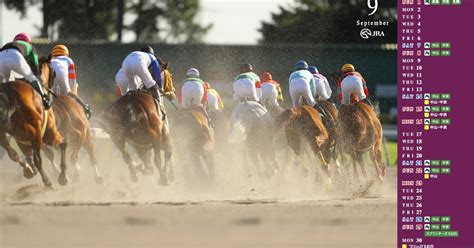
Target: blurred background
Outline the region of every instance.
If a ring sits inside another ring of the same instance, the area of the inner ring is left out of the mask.
[[[178,0],[0,0],[0,40],[2,44],[10,41],[17,32],[29,32],[34,38],[34,44],[40,54],[46,57],[54,44],[63,43],[69,47],[71,57],[76,63],[81,95],[91,103],[97,114],[117,99],[114,95],[115,75],[126,55],[144,45],[152,45],[157,56],[169,62],[178,89],[188,67],[197,67],[201,72],[202,78],[219,90],[230,110],[233,105],[231,85],[241,63],[251,63],[257,73],[268,70],[281,85],[286,95],[285,107],[289,107],[288,78],[295,61],[305,59],[312,65],[316,65],[334,87],[341,64],[352,63],[367,81],[371,93],[377,97],[380,103],[382,121],[386,124],[396,124],[396,0],[380,1],[377,12],[368,17],[367,0]],[[369,21],[378,20],[389,21],[390,25],[384,28],[385,36],[364,40],[358,35],[362,27],[356,25],[356,20]]]

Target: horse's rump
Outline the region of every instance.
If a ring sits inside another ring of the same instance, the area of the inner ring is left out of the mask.
[[[128,139],[140,141],[147,141],[151,142],[161,136],[163,125],[163,123],[159,116],[157,107],[151,95],[141,92],[135,92],[123,96],[116,101],[109,109],[105,115],[106,122],[108,123],[103,126],[109,134],[123,136]]]
[[[35,140],[40,144],[44,141],[47,145],[54,145],[58,144],[63,140],[56,127],[53,110],[44,111],[39,95],[35,91],[28,83],[22,80],[18,80],[1,84],[0,85],[0,92],[4,93],[7,97],[11,107],[14,111],[10,118],[11,126],[11,133],[18,141],[26,143]],[[3,105],[7,105],[5,97],[3,100]]]
[[[267,133],[271,133],[273,129],[273,119],[271,115],[263,106],[258,103],[254,102],[243,102],[236,106],[231,115],[231,129],[229,137],[229,141],[233,143],[238,142],[247,142],[252,145],[256,146],[267,138],[271,138],[271,135],[266,135]]]
[[[341,137],[341,140],[348,140],[351,146],[356,147],[360,150],[365,150],[369,149],[373,146],[374,142],[381,143],[382,133],[382,128],[377,116],[371,107],[366,104],[361,102],[359,102],[349,105],[342,105],[339,111],[338,118],[338,125],[341,127],[342,131],[340,135],[349,137]]]

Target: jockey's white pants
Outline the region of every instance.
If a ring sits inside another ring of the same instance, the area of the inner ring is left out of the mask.
[[[351,94],[353,94],[359,98],[359,100],[363,100],[367,97],[366,96],[364,92],[363,82],[361,78],[356,76],[350,75],[344,78],[341,83],[341,87],[342,97],[341,103],[345,105],[349,105],[351,100]]]
[[[255,84],[251,79],[247,78],[243,78],[234,82],[233,86],[234,94],[234,99],[240,102],[249,101],[253,101],[258,102],[259,100],[257,93],[257,90]]]
[[[332,91],[326,78],[319,78],[315,77],[315,89],[316,87],[315,97],[317,100],[321,100],[325,101],[329,99],[331,97]]]
[[[142,84],[140,80],[141,79],[136,76],[134,76],[134,80],[131,82],[129,82],[125,74],[123,69],[120,69],[117,73],[115,77],[116,83],[120,90],[122,96],[126,94],[130,91],[135,91],[139,89]]]
[[[216,95],[211,93],[207,93],[207,108],[208,112],[215,112],[220,110],[219,107],[219,99]]]
[[[268,83],[263,83],[261,86],[262,99],[262,103],[265,105],[267,105],[267,104],[272,106],[275,107],[279,106],[278,100],[277,99],[278,95],[278,91],[276,86],[274,84]]]
[[[310,106],[314,106],[316,103],[310,89],[309,80],[303,77],[298,77],[289,82],[289,87],[290,95],[292,99],[293,105],[293,107],[300,107],[301,105],[301,98],[304,98],[306,101]]]
[[[13,71],[23,76],[27,81],[31,82],[37,79],[27,62],[23,56],[18,50],[14,49],[7,49],[0,52],[0,83],[6,82],[12,80],[10,77],[12,72]]]
[[[54,80],[53,87],[52,89],[54,93],[60,95],[67,94],[72,91],[71,90],[74,85],[71,85],[69,81],[68,75],[69,71],[67,62],[63,60],[60,60],[55,59],[51,60],[51,66],[54,71],[55,75]]]
[[[202,84],[196,81],[186,81],[182,88],[181,95],[182,93],[182,104],[183,108],[187,109],[193,107],[199,107],[203,106],[201,102],[204,95],[204,88]]]
[[[134,82],[136,76],[141,80],[147,89],[153,87],[156,83],[148,69],[149,63],[149,59],[146,54],[136,53],[130,53],[125,59],[122,64],[122,68],[126,77],[129,82]]]

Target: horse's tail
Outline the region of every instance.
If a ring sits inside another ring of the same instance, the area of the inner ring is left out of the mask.
[[[8,126],[11,122],[11,117],[15,111],[15,105],[17,104],[13,104],[10,102],[7,94],[3,92],[0,92],[0,127],[3,126]]]

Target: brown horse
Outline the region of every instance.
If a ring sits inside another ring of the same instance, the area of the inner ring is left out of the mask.
[[[359,180],[359,176],[357,170],[357,165],[358,163],[364,177],[367,178],[367,174],[363,162],[363,156],[365,152],[369,152],[370,156],[375,168],[377,178],[381,181],[385,173],[385,167],[382,163],[382,154],[380,149],[383,137],[383,132],[381,124],[374,110],[369,106],[362,102],[357,102],[350,105],[342,105],[340,109],[337,122],[338,124],[338,145],[341,156],[344,162],[344,154],[348,154],[352,159],[353,169],[353,173],[356,179]]]
[[[159,185],[167,185],[168,181],[167,177],[168,167],[171,161],[172,151],[169,135],[167,120],[163,120],[162,115],[158,109],[158,105],[149,93],[141,90],[140,91],[128,93],[117,100],[103,116],[102,125],[105,130],[110,136],[113,142],[122,154],[125,161],[129,169],[131,178],[134,183],[138,180],[136,168],[129,153],[126,149],[126,142],[130,142],[134,148],[144,165],[142,173],[146,175],[153,175],[153,168],[150,164],[150,159],[147,153],[152,149],[154,152],[154,163],[160,174]],[[164,164],[162,167],[160,152],[164,151]]]
[[[0,84],[0,144],[8,153],[10,158],[14,161],[20,163],[23,169],[25,177],[29,178],[33,177],[36,169],[40,173],[43,183],[47,186],[51,186],[51,182],[42,167],[42,160],[40,150],[44,143],[51,146],[60,144],[61,154],[61,172],[58,179],[59,184],[65,185],[69,182],[66,173],[66,165],[64,157],[66,151],[67,143],[63,142],[61,134],[57,131],[53,110],[45,111],[39,96],[33,88],[26,82],[21,80]],[[9,144],[6,138],[7,132],[14,138],[25,157],[26,161],[21,160],[16,152]],[[43,82],[49,82],[51,74],[46,65],[41,68],[41,77]],[[34,165],[33,169],[30,165]]]
[[[101,183],[103,179],[97,166],[97,160],[95,155],[93,139],[90,125],[81,105],[69,95],[55,95],[54,101],[52,107],[56,121],[57,128],[71,148],[70,161],[75,167],[78,173],[79,168],[78,163],[78,157],[81,147],[84,147],[88,153],[90,162],[94,170],[96,183]],[[48,147],[44,145],[43,150],[55,169],[58,170],[54,160],[54,152]],[[51,70],[50,64],[50,59],[40,58],[40,67],[46,70]],[[47,88],[51,89],[54,87],[53,80],[48,80],[49,84]]]
[[[214,133],[209,127],[208,120],[202,110],[204,109],[196,108],[185,110],[181,110],[175,120],[175,133],[177,146],[180,152],[185,157],[184,159],[186,172],[197,172],[188,174],[199,179],[207,179],[211,182],[214,182],[215,178],[214,144]],[[208,173],[206,174],[200,162],[201,157],[207,166]]]
[[[313,107],[307,106],[295,108],[286,110],[279,116],[275,120],[275,126],[277,129],[284,128],[285,135],[287,143],[297,156],[302,156],[304,151],[302,146],[304,143],[308,144],[315,157],[321,161],[323,170],[329,178],[330,177],[329,168],[329,162],[331,155],[329,143],[329,135],[323,124],[320,114]]]

